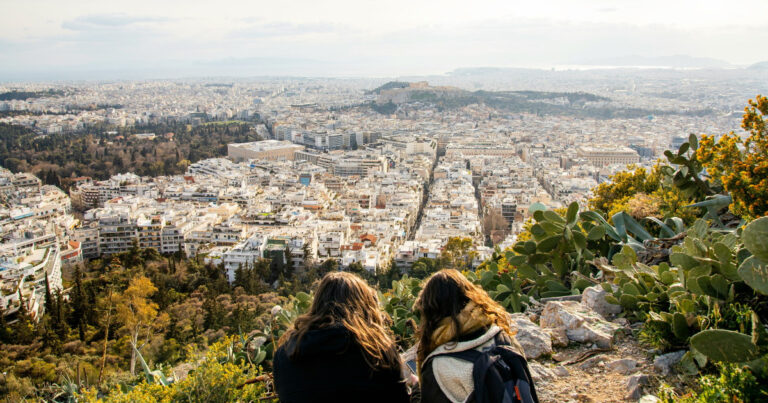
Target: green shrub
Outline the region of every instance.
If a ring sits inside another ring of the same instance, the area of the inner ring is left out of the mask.
[[[662,402],[667,403],[719,403],[752,402],[766,401],[768,394],[764,383],[761,383],[749,369],[735,364],[717,364],[718,373],[703,376],[698,379],[699,390],[680,395],[676,394],[669,386],[662,387],[659,396]]]

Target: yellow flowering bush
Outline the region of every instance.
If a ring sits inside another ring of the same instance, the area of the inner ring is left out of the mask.
[[[632,197],[638,193],[650,194],[659,188],[661,176],[659,163],[650,172],[642,167],[635,167],[629,166],[630,170],[618,172],[610,177],[610,181],[600,184],[593,190],[594,194],[593,198],[589,200],[589,208],[608,213],[615,210],[616,212],[625,210],[622,208],[616,208],[616,206],[621,206],[626,204]]]
[[[733,213],[748,219],[768,215],[768,130],[766,126],[765,117],[768,113],[768,98],[758,95],[755,100],[750,100],[741,125],[750,134],[745,140],[732,132],[724,135],[717,141],[714,136],[703,136],[696,154],[697,158],[701,161],[713,180],[721,182],[726,191],[730,193],[732,200],[731,209]]]
[[[531,239],[532,239],[532,235],[530,231],[534,223],[533,217],[529,217],[524,224],[522,229],[520,233],[517,237],[517,241],[527,241]]]
[[[667,184],[662,169],[663,165],[658,161],[650,171],[642,167],[638,167],[625,171],[618,172],[610,177],[610,181],[600,184],[593,190],[594,195],[589,201],[589,208],[606,213],[606,218],[610,220],[613,215],[622,211],[627,213],[636,219],[641,219],[648,216],[653,216],[660,219],[672,217],[678,217],[688,224],[694,222],[701,214],[701,209],[685,207],[696,202],[673,185]]]

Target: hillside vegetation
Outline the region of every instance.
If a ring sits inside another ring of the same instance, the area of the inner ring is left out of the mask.
[[[651,174],[634,170],[616,175],[611,183],[598,188],[590,210],[573,202],[565,211],[535,210],[528,232],[511,250],[498,251],[475,271],[468,270],[469,250],[462,239],[451,239],[438,260],[421,259],[404,277],[393,268],[377,277],[359,273],[380,290],[380,306],[391,318],[391,329],[403,349],[414,344],[413,322],[418,320],[412,309],[423,277],[446,266],[459,269],[510,312],[526,312],[543,299],[578,294],[598,284],[607,294],[605,301],[621,307],[621,315],[632,325],[632,337],[657,353],[683,351],[673,384],[661,386],[657,394],[666,401],[709,402],[764,401],[768,392],[768,247],[768,210],[760,203],[766,172],[747,164],[717,168],[724,148],[732,161],[753,161],[758,167],[768,163],[768,153],[756,153],[756,145],[768,141],[766,98],[760,97],[748,107],[743,126],[752,134],[746,147],[725,147],[733,141],[727,135],[716,142],[692,137],[677,150],[668,152]],[[332,259],[299,276],[265,260],[238,271],[234,285],[228,284],[222,269],[179,256],[160,256],[155,250],[135,250],[107,259],[93,261],[73,273],[67,284],[72,287],[68,301],[55,294],[49,297],[46,316],[36,325],[23,316],[15,325],[0,324],[0,362],[7,370],[0,391],[8,399],[37,398],[60,401],[248,401],[272,398],[269,375],[275,343],[295,318],[308,309],[317,278],[338,267]],[[651,215],[638,217],[639,208],[631,201],[646,196],[657,200]],[[728,192],[731,176],[759,185]],[[684,219],[675,215],[688,209],[694,212]],[[279,288],[268,286],[276,278]]]
[[[73,176],[87,176],[97,179],[106,179],[117,173],[132,172],[141,176],[176,175],[184,173],[189,164],[208,158],[226,156],[228,143],[261,140],[250,123],[234,121],[229,122],[192,126],[181,124],[162,124],[128,128],[102,127],[87,127],[84,133],[65,133],[40,135],[22,126],[0,124],[0,165],[15,172],[33,172],[48,184],[56,185],[67,189]],[[153,140],[136,139],[131,134],[151,132],[158,136]],[[107,134],[112,129],[118,134]]]
[[[6,92],[0,93],[0,101],[23,100],[36,98],[53,97],[57,97],[62,96],[66,93],[61,90],[56,90],[51,89],[43,91],[20,91],[14,90]]]
[[[506,113],[528,113],[540,115],[560,115],[599,119],[622,118],[640,118],[649,116],[672,115],[705,116],[714,112],[710,109],[690,110],[681,111],[657,110],[612,105],[610,98],[583,92],[504,91],[468,91],[452,87],[433,87],[425,85],[410,87],[405,82],[390,82],[369,92],[381,95],[377,102],[368,104],[374,111],[384,114],[394,113],[399,105],[427,104],[440,110],[458,108],[474,104],[485,105]],[[382,90],[390,90],[383,94]]]

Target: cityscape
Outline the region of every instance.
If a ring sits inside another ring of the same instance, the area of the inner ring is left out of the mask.
[[[176,76],[168,58],[155,63],[156,70],[101,70],[92,78],[67,78],[82,67],[45,71],[0,63],[0,345],[0,399],[7,401],[160,401],[161,391],[138,385],[153,385],[169,392],[188,381],[205,390],[218,375],[197,379],[211,361],[231,366],[225,395],[200,395],[196,401],[277,400],[270,373],[278,339],[308,306],[322,274],[334,271],[353,272],[376,289],[401,351],[415,351],[418,317],[411,311],[426,278],[442,269],[457,269],[508,310],[543,401],[671,401],[707,390],[696,378],[728,372],[694,341],[706,331],[739,332],[763,359],[766,301],[759,274],[745,276],[741,270],[764,270],[765,233],[750,244],[748,226],[767,220],[759,206],[767,181],[735,187],[725,172],[742,162],[758,176],[765,126],[755,123],[768,93],[768,64],[757,60],[677,56],[540,60],[515,67],[476,67],[471,60],[444,70],[394,69],[389,75],[355,71],[323,74],[335,65],[318,63],[319,75],[297,59],[285,59],[285,75],[272,68],[250,75],[245,63],[228,73],[213,64],[197,71],[191,61]],[[264,25],[288,33],[287,47],[341,30],[356,38],[360,28],[314,25],[309,35],[301,25]],[[711,401],[751,401],[747,393],[766,393],[757,371],[749,382],[732,387],[744,396]],[[159,23],[163,21],[116,14],[104,19],[116,27]],[[545,325],[553,301],[579,324]],[[95,15],[63,23],[65,30],[76,25],[100,27]],[[212,358],[239,343],[244,358]],[[725,166],[702,150],[728,155]],[[716,145],[735,142],[730,155]],[[278,53],[264,65],[281,65]],[[334,63],[356,65],[354,60],[341,58]]]

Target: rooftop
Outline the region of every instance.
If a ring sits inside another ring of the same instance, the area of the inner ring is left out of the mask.
[[[289,141],[279,140],[264,140],[260,141],[245,143],[236,143],[230,144],[230,146],[247,149],[252,151],[259,152],[274,150],[292,147],[297,147],[301,148],[301,146],[295,144]]]

